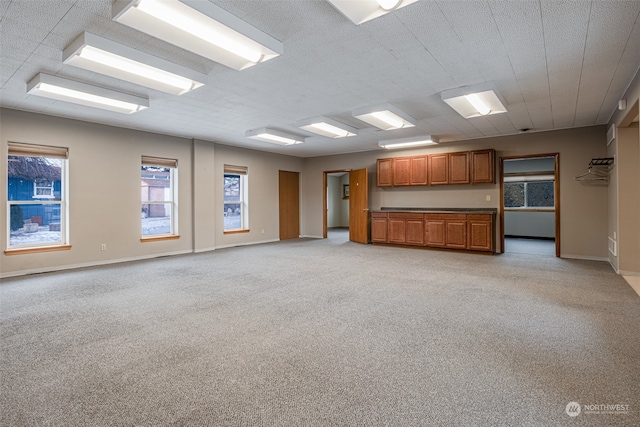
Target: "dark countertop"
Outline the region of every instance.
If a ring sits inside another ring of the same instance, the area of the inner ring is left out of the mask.
[[[430,208],[408,207],[382,207],[378,210],[372,210],[372,212],[403,212],[426,213],[455,213],[478,214],[496,214],[498,210],[495,208]]]

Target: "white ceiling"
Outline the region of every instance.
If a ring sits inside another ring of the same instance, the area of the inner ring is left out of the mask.
[[[524,127],[537,131],[606,124],[640,65],[640,0],[564,1],[560,0],[482,1],[442,1],[422,0],[357,27],[324,0],[242,0],[226,1],[210,0],[285,44],[284,55],[242,71],[233,70],[112,21],[110,0],[0,0],[1,81],[0,103],[4,107],[210,141],[302,157],[374,150],[379,149],[378,140],[433,134],[442,142],[518,133]],[[62,50],[85,30],[208,74],[207,85],[179,97],[62,64]],[[151,98],[149,109],[130,115],[122,115],[25,94],[27,82],[41,71]],[[440,99],[440,91],[483,82],[493,82],[506,102],[508,113],[464,120]],[[351,109],[388,101],[418,120],[417,128],[381,132],[350,116]],[[360,135],[339,140],[317,136],[293,127],[295,121],[323,114],[360,129]],[[310,137],[304,144],[283,147],[244,138],[245,130],[266,126]]]

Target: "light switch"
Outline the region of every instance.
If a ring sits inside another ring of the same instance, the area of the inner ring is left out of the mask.
[[[491,196],[490,195],[486,195],[486,201],[491,201]]]

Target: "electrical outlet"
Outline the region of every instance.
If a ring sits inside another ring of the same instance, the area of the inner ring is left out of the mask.
[[[491,201],[491,196],[490,195],[486,195],[486,201]]]
[[[106,243],[102,243],[101,245],[101,249],[102,251],[106,251],[107,250],[107,246]]]
[[[264,234],[264,229],[260,230],[262,231],[262,234]]]

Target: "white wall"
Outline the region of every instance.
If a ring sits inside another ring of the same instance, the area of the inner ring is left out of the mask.
[[[539,237],[540,238],[555,238],[555,212],[526,212],[506,211],[504,214],[504,220],[505,224],[504,229],[505,236]]]

